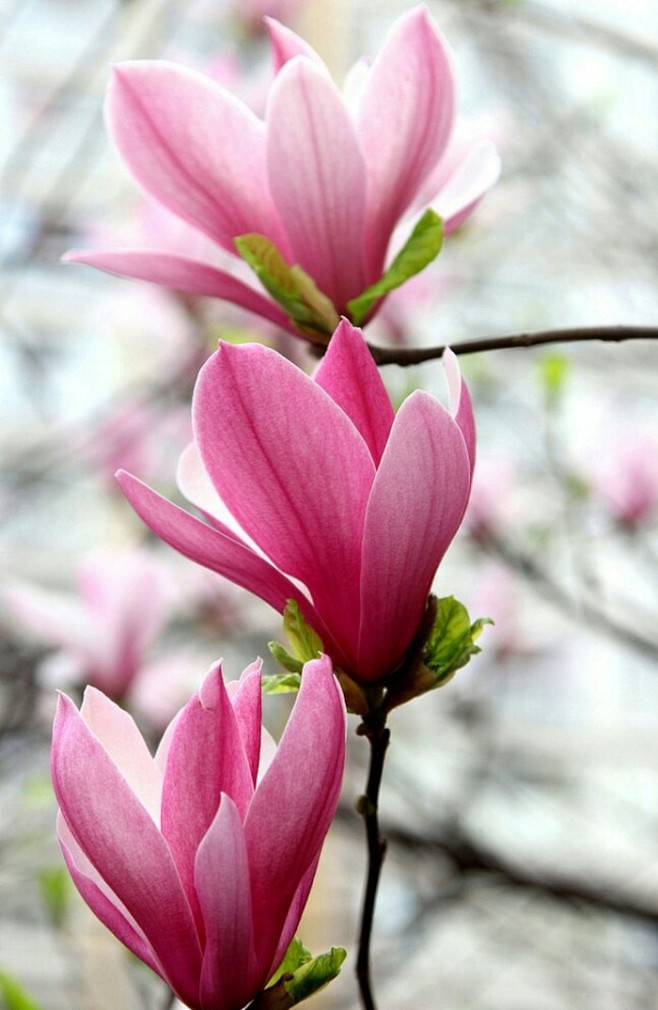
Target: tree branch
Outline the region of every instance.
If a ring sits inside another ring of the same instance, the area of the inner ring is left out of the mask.
[[[441,357],[448,346],[458,355],[505,349],[524,348],[549,344],[597,341],[602,342],[620,342],[630,340],[649,340],[658,341],[658,326],[634,326],[618,325],[607,327],[582,327],[524,333],[497,337],[490,337],[440,345],[428,348],[391,348],[369,345],[373,358],[378,365],[394,364],[405,367]]]

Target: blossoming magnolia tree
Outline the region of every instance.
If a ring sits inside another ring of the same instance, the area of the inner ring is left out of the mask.
[[[375,1007],[369,967],[370,936],[383,850],[378,827],[378,798],[389,734],[386,721],[392,708],[446,682],[474,654],[482,620],[473,623],[457,600],[431,595],[436,569],[461,523],[469,498],[475,459],[475,426],[470,397],[453,353],[444,353],[450,407],[417,390],[395,412],[368,344],[355,324],[368,322],[391,291],[436,258],[443,240],[473,209],[498,174],[498,156],[486,140],[464,148],[453,143],[455,88],[447,46],[423,6],[397,21],[373,65],[359,64],[351,71],[342,96],[310,46],[275,22],[268,23],[276,67],[264,123],[209,78],[162,62],[135,62],[116,68],[107,101],[110,133],[144,190],[234,258],[232,270],[166,249],[73,253],[71,259],[183,290],[233,301],[315,345],[322,358],[312,378],[265,346],[221,344],[199,373],[193,403],[194,441],[180,459],[179,487],[204,518],[181,509],[128,473],[118,475],[124,492],[145,523],[176,550],[261,597],[283,616],[287,643],[271,647],[284,672],[265,678],[266,689],[300,691],[278,750],[261,730],[261,664],[248,668],[237,685],[225,687],[218,666],[170,725],[153,760],[129,717],[91,687],[79,712],[65,697],[60,702],[54,730],[53,779],[61,811],[59,835],[69,869],[83,897],[103,922],[193,1010],[290,1007],[336,976],[345,953],[338,947],[314,960],[294,936],[337,802],[344,758],[345,706],[360,717],[359,733],[371,743],[371,769],[359,808],[367,827],[368,869],[356,970],[365,1010]]]

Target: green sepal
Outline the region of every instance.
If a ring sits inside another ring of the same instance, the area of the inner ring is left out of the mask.
[[[296,937],[290,945],[282,963],[265,990],[259,993],[247,1010],[287,1010],[313,995],[334,979],[339,973],[347,952],[342,948],[333,948],[328,952],[314,958]]]
[[[290,672],[283,674],[266,675],[261,678],[261,688],[264,694],[276,694],[293,693],[298,691],[301,685],[301,668],[299,672]],[[273,646],[277,646],[278,642],[268,643],[271,652],[280,663],[281,661],[275,653]],[[281,652],[286,652],[280,645]]]
[[[282,962],[278,969],[268,983],[266,988],[270,988],[278,982],[284,974],[292,974],[301,966],[313,960],[313,956],[298,937],[294,937],[289,946]]]
[[[457,671],[468,663],[471,657],[481,651],[475,643],[485,625],[494,623],[488,618],[481,618],[472,623],[465,607],[453,597],[438,598],[430,594],[420,629],[406,661],[389,682],[384,703],[384,710],[389,711],[429,691],[444,685],[452,678]]]
[[[484,626],[494,622],[489,618],[480,618],[472,623],[466,607],[452,596],[437,599],[436,616],[425,646],[424,657],[424,664],[434,677],[433,687],[438,687],[448,682],[458,670],[464,667],[472,657],[482,650],[475,644],[481,633]]]
[[[290,651],[276,641],[267,643],[274,658],[287,672],[288,676],[277,675],[263,678],[263,689],[268,693],[281,693],[298,689],[304,663],[318,657],[324,650],[322,641],[317,634],[306,622],[302,616],[297,601],[289,598],[283,613],[283,629],[290,646]],[[267,682],[271,682],[268,687],[265,686]]]
[[[297,264],[290,266],[274,243],[265,236],[257,233],[248,233],[234,239],[234,243],[239,254],[254,272],[263,286],[277,303],[281,306],[295,325],[315,342],[326,344],[339,322],[339,316],[332,302],[317,286],[311,277]]]
[[[340,947],[332,947],[329,951],[303,964],[293,973],[293,977],[288,981],[283,981],[284,987],[293,1000],[293,1006],[310,997],[323,988],[338,976],[343,963],[347,955],[345,949]]]
[[[300,611],[297,601],[293,599],[288,599],[283,615],[283,628],[292,649],[292,655],[303,663],[316,658],[323,652],[323,645],[322,641],[315,631],[304,619]]]
[[[40,1005],[32,998],[18,981],[11,975],[4,971],[0,971],[0,1005],[5,1010],[41,1010]]]
[[[268,647],[273,657],[288,674],[293,674],[297,675],[301,674],[303,667],[303,662],[291,655],[282,644],[275,640],[268,642]]]
[[[420,217],[407,241],[380,279],[375,283],[367,288],[357,297],[347,302],[351,320],[355,325],[359,325],[365,318],[375,302],[381,297],[400,286],[410,278],[419,273],[435,259],[441,250],[443,242],[443,221],[433,210],[429,209]]]

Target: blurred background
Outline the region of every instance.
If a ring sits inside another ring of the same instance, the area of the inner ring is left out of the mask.
[[[106,138],[101,107],[111,62],[164,56],[204,70],[260,109],[272,69],[259,15],[271,12],[306,36],[339,79],[363,53],[373,56],[393,18],[413,5],[397,0],[197,0],[2,0],[0,7],[0,257],[0,511],[0,998],[10,1010],[165,1010],[167,994],[86,912],[68,884],[54,834],[55,808],[46,771],[55,686],[77,693],[90,680],[127,704],[153,740],[220,654],[230,680],[279,633],[278,617],[242,592],[187,562],[148,536],[114,484],[113,471],[122,465],[174,497],[176,459],[190,438],[189,402],[196,373],[220,338],[265,340],[310,369],[305,347],[233,308],[59,262],[70,247],[120,245],[159,226]],[[658,358],[653,343],[628,342],[500,351],[461,358],[479,423],[479,464],[468,520],[440,570],[436,588],[497,623],[482,634],[483,652],[445,688],[395,712],[380,816],[390,842],[374,931],[374,975],[380,1010],[641,1010],[658,1005]],[[367,332],[374,342],[412,346],[570,326],[658,323],[658,4],[653,0],[446,0],[427,4],[453,47],[464,130],[493,138],[503,157],[503,177],[429,270],[396,296]],[[341,943],[351,952],[340,979],[315,1000],[315,1006],[345,1010],[359,1006],[352,972],[365,851],[353,800],[364,788],[367,747],[352,734],[345,792],[301,937],[316,952]],[[383,373],[396,402],[418,384],[442,394],[442,369],[435,363],[411,370],[388,366]],[[275,730],[285,715],[286,699],[275,698],[267,714]]]

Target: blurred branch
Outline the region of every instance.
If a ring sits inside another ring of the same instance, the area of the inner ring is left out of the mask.
[[[543,597],[558,606],[561,611],[573,619],[582,619],[591,627],[653,660],[658,659],[658,639],[648,638],[633,628],[618,622],[607,613],[586,601],[574,599],[571,594],[558,583],[530,556],[517,547],[500,538],[490,536],[482,544],[483,548],[496,556],[533,584]]]
[[[616,883],[598,884],[572,877],[543,873],[525,864],[516,864],[504,859],[465,832],[459,824],[446,825],[434,835],[417,834],[405,826],[387,826],[386,832],[390,842],[399,848],[414,854],[425,852],[440,854],[448,860],[460,878],[483,874],[510,886],[531,890],[548,898],[577,905],[585,905],[602,912],[630,917],[654,926],[658,925],[658,898],[652,900],[621,892]]]
[[[461,355],[495,350],[524,348],[550,344],[600,341],[616,343],[631,340],[649,340],[658,341],[658,327],[646,326],[629,326],[619,325],[608,327],[583,327],[522,333],[497,337],[490,337],[434,346],[429,348],[387,348],[369,345],[374,359],[378,365],[394,364],[405,367],[441,357],[449,346],[455,354]]]
[[[497,16],[502,14],[508,18],[538,27],[568,40],[602,48],[623,56],[645,61],[655,70],[658,65],[658,46],[638,36],[631,35],[617,28],[606,25],[598,20],[564,12],[534,0],[525,0],[512,6],[499,0],[479,0],[480,7],[486,12]]]

